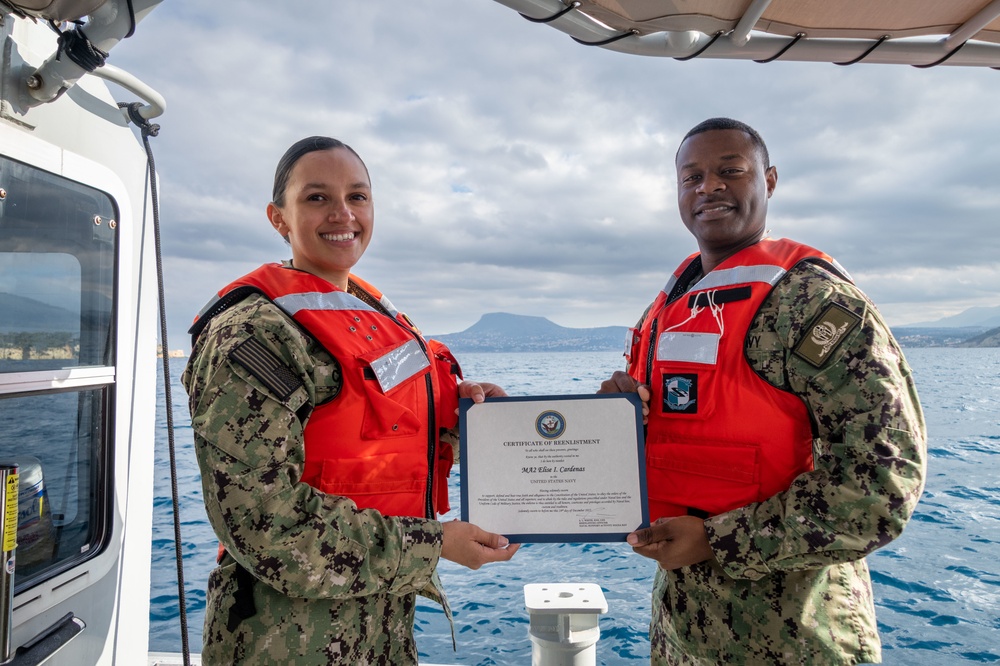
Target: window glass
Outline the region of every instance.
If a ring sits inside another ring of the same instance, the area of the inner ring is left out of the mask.
[[[104,193],[8,159],[0,158],[0,339],[0,372],[21,372],[61,367],[111,365],[111,319],[113,299],[117,218],[112,200]]]
[[[0,326],[0,372],[45,369],[52,367],[69,367],[78,365],[81,334],[80,300],[81,288],[80,264],[74,256],[63,254],[37,255],[27,252],[0,252],[0,310],[3,314],[3,322]]]
[[[15,553],[15,590],[23,589],[41,574],[60,570],[63,564],[78,559],[98,547],[103,516],[104,498],[108,488],[107,479],[99,478],[102,441],[107,434],[106,421],[107,388],[0,399],[0,462],[18,464],[19,482],[17,545]]]
[[[99,551],[108,532],[111,490],[110,463],[112,450],[110,416],[114,385],[105,383],[114,372],[113,323],[117,215],[113,200],[101,191],[0,156],[0,462],[19,465],[18,544],[15,556],[15,592],[23,590]],[[66,390],[43,371],[74,368],[108,368],[88,385],[86,378],[73,383],[80,388]]]

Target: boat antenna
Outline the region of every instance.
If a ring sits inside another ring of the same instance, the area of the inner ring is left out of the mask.
[[[160,326],[161,351],[169,457],[175,551],[175,559],[177,570],[178,600],[183,662],[185,666],[191,666],[186,609],[179,508],[179,499],[173,417],[173,412],[166,317],[158,196],[155,163],[149,139],[158,135],[160,126],[143,117],[140,112],[143,106],[140,102],[119,103],[118,107],[126,111],[130,120],[141,130],[141,138],[147,157],[152,208]]]

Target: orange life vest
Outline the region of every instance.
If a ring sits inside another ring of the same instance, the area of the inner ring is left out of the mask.
[[[631,376],[651,389],[646,445],[647,477],[650,519],[688,514],[710,516],[764,500],[788,488],[796,476],[813,468],[811,416],[801,398],[772,385],[757,374],[746,359],[745,350],[760,342],[747,338],[748,328],[768,294],[793,265],[805,260],[826,261],[835,272],[847,276],[832,258],[810,247],[785,239],[766,239],[731,256],[685,292],[684,287],[697,254],[690,256],[677,270],[649,310],[640,330],[633,329],[626,354]]]
[[[340,364],[343,385],[337,395],[323,404],[313,406],[305,426],[305,464],[302,480],[323,492],[348,497],[360,508],[373,508],[385,515],[433,518],[449,510],[447,480],[452,463],[452,446],[439,438],[440,430],[457,424],[457,378],[462,377],[457,361],[441,342],[425,340],[405,315],[397,311],[378,290],[353,275],[349,279],[382,307],[375,307],[310,273],[277,264],[266,264],[222,289],[218,297],[203,310],[192,331],[203,329],[205,320],[252,291],[263,293],[326,349]]]

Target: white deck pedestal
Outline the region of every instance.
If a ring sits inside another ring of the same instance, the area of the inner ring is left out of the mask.
[[[532,666],[596,666],[596,644],[600,636],[599,617],[608,611],[607,602],[599,585],[590,583],[555,583],[551,584],[529,584],[524,586],[525,604],[529,614],[529,636],[532,643]]]

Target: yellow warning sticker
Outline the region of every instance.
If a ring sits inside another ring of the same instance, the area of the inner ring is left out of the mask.
[[[8,475],[6,480],[4,513],[3,520],[3,551],[7,552],[15,549],[17,544],[16,539],[16,535],[18,520],[18,502],[19,476],[16,472]]]

